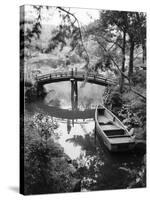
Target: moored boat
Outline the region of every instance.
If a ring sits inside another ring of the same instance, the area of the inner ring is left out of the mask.
[[[105,145],[108,149],[109,150],[113,152],[127,151],[133,149],[135,145],[135,141],[133,135],[132,137],[126,128],[120,120],[110,111],[105,107],[102,105],[100,105],[96,107],[95,115],[96,129],[96,133],[99,134],[103,141]]]

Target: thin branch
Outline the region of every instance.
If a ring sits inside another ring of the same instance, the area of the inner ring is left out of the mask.
[[[112,56],[104,46],[105,45],[101,45],[103,44],[97,39],[99,38],[95,38],[98,43],[104,50],[106,52],[109,54],[110,58],[119,71],[123,76],[129,80],[129,78],[120,70],[119,66],[116,62]]]
[[[114,47],[115,43],[113,43],[108,50],[109,51]]]
[[[137,92],[135,89],[131,88],[132,93],[133,92],[144,99],[146,102],[146,97],[142,95],[140,94],[142,93]]]
[[[116,41],[113,41],[108,39],[102,35],[98,35],[101,37],[107,42],[109,43],[113,43],[113,46],[115,44],[122,49],[122,46],[117,42],[117,38]]]
[[[138,57],[138,56],[142,54],[144,52],[141,52],[137,53],[137,54],[134,58],[135,61]]]

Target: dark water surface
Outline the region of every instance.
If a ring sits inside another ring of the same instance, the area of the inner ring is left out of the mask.
[[[71,102],[70,98],[71,94],[70,82],[60,82],[62,83],[49,84],[45,86],[47,91],[47,95],[43,102],[36,102],[26,106],[26,111],[32,115],[37,112],[41,111],[49,115],[56,120],[58,125],[57,132],[59,136],[54,140],[57,142],[63,147],[64,151],[71,159],[77,165],[79,177],[81,178],[82,182],[82,191],[86,191],[112,189],[116,189],[127,188],[130,184],[135,178],[137,170],[140,169],[141,165],[142,155],[138,155],[134,152],[122,153],[112,153],[108,152],[100,138],[96,137],[95,130],[94,112],[94,108],[97,104],[102,103],[102,95],[104,91],[104,87],[92,84],[87,83],[83,88],[80,82],[78,85],[79,98],[78,105],[78,111],[72,111],[71,106]]]

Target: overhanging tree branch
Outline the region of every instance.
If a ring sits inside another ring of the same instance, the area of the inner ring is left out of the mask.
[[[116,45],[122,49],[123,47],[117,42],[117,38],[116,41],[113,41],[108,39],[102,35],[99,36],[105,40],[105,41],[109,43],[113,43],[113,45]],[[111,48],[112,48],[112,47],[111,46]]]
[[[82,34],[80,25],[79,21],[74,14],[69,11],[66,10],[61,7],[57,7],[58,9],[66,13],[71,16],[75,19],[74,23],[77,22],[79,31],[80,38],[84,51],[86,54],[87,67],[89,65],[89,61],[90,61],[88,53],[84,45]]]
[[[121,74],[123,77],[124,75],[124,79],[125,78],[128,80],[129,84],[129,86],[130,90],[145,100],[146,100],[146,97],[141,94],[134,89],[132,88],[130,79],[120,70],[119,66],[116,62],[112,56],[107,50],[104,46],[98,39],[96,36],[95,38],[98,43],[104,50],[106,52],[109,54],[110,58]]]

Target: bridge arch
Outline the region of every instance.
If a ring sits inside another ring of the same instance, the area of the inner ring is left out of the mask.
[[[71,81],[69,80],[73,79],[77,81],[85,81],[85,78],[87,82],[96,84],[104,86],[111,85],[115,85],[116,83],[117,82],[113,79],[107,78],[102,75],[97,75],[93,73],[89,73],[87,74],[83,72],[79,71],[72,71],[74,70],[67,72],[61,72],[53,73],[37,76],[36,79],[38,85],[43,85],[47,84],[52,83],[63,81]]]

